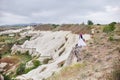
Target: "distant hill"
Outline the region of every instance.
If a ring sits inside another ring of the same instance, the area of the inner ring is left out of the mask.
[[[1,25],[0,27],[22,27],[31,26],[35,26],[41,23],[28,23],[26,24],[19,24],[7,25]]]

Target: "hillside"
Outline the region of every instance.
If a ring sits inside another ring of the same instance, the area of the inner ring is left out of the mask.
[[[87,41],[88,45],[86,48],[84,48],[82,52],[80,52],[82,60],[80,62],[72,64],[71,66],[65,67],[59,72],[56,73],[51,77],[46,80],[119,80],[120,78],[120,71],[119,73],[120,69],[120,37],[116,39],[115,38],[115,37],[111,41],[110,36],[112,35],[108,34],[102,32],[102,28],[97,28],[92,40]],[[110,33],[115,36],[117,35],[115,31],[114,33]],[[117,30],[116,28],[117,32],[119,27],[120,30],[120,25],[118,26],[117,24]]]
[[[50,30],[55,31],[61,31],[59,30],[67,31],[71,31],[72,33],[79,34],[80,32],[83,33],[89,34],[91,29],[90,26],[85,25],[81,24],[63,24],[59,25],[51,24],[46,24],[44,25],[38,25],[33,27],[35,27],[34,30],[48,31],[52,31]]]
[[[55,74],[51,77],[46,80],[116,80],[112,78],[115,77],[115,76],[112,77],[113,74],[115,75],[116,73],[112,73],[114,72],[114,66],[119,72],[120,70],[120,69],[118,69],[120,66],[120,61],[119,63],[120,57],[119,58],[120,54],[120,37],[119,40],[115,40],[111,41],[109,39],[110,35],[102,32],[98,32],[100,33],[95,33],[93,39],[89,41],[88,40],[88,44],[87,48],[83,49],[82,52],[80,52],[82,60],[80,62],[70,65],[72,66],[65,67],[59,72]],[[117,75],[120,77],[120,75],[118,71]],[[118,80],[120,79],[120,78],[117,78],[119,79],[115,79]]]
[[[68,25],[63,25],[55,27],[51,29],[50,27],[51,25],[48,26],[43,28],[42,27],[38,28],[38,27],[26,29],[21,29],[23,30],[16,33],[20,36],[19,38],[17,34],[14,41],[14,38],[10,38],[5,36],[0,36],[2,37],[1,41],[1,50],[4,49],[3,46],[4,43],[10,45],[8,44],[12,43],[11,47],[7,48],[8,52],[2,52],[2,55],[0,60],[1,64],[2,67],[0,69],[5,78],[7,78],[4,76],[9,76],[11,79],[24,80],[119,80],[120,61],[120,24],[116,24],[114,30],[108,29],[109,25],[105,26],[95,26],[97,25],[91,26],[84,26],[80,27],[80,25],[71,25],[66,24]],[[82,33],[80,32],[85,33],[83,37],[87,40],[86,41],[87,46],[80,49],[79,54],[81,59],[78,63],[75,56],[71,57],[73,55],[72,51],[79,39],[79,35],[77,34]],[[90,34],[92,29],[94,29],[94,35]],[[8,39],[7,41],[5,40],[3,39]]]

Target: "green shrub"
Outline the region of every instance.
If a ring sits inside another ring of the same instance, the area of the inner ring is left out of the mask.
[[[115,26],[116,22],[113,22],[108,25],[110,26]]]
[[[89,25],[93,25],[94,23],[90,20],[88,20],[87,24]]]
[[[23,54],[25,55],[29,55],[29,51],[27,51]]]
[[[40,61],[38,60],[33,60],[33,63],[35,68],[39,66],[40,65],[41,65]]]
[[[22,53],[19,51],[17,51],[16,54],[19,55]]]
[[[29,51],[27,51],[23,53],[22,53],[19,51],[17,51],[15,55],[18,56],[19,56],[19,57],[23,64],[24,63],[25,63],[33,59],[32,58],[32,57],[29,53]]]
[[[2,58],[2,54],[0,52],[0,60]]]
[[[21,63],[17,69],[16,71],[16,75],[20,75],[25,73],[25,64]]]
[[[109,40],[109,41],[113,41],[114,40],[112,35],[111,37],[110,35]]]
[[[34,60],[32,61],[33,63],[33,67],[25,69],[25,73],[27,73],[33,69],[34,69],[41,65],[40,61],[38,60]]]
[[[7,47],[8,45],[10,52],[11,50],[11,49],[14,44],[15,43],[7,43]]]
[[[59,26],[58,24],[52,24],[52,27],[55,28]]]
[[[4,76],[4,80],[11,80],[10,76],[8,75],[2,75]]]
[[[33,67],[25,69],[25,73],[27,73],[33,69],[35,68]]]
[[[16,41],[16,44],[21,45],[27,40],[30,40],[31,36],[27,36],[24,38]]]
[[[102,25],[98,23],[97,25]]]
[[[27,36],[26,35],[25,40],[30,40],[31,36]]]
[[[17,54],[20,58],[21,56],[22,64],[21,62],[16,71],[16,75],[19,75],[24,74],[28,72],[33,69],[34,69],[35,66],[34,66],[30,68],[25,69],[27,68],[25,67],[27,62],[31,60],[32,58],[30,54],[29,56],[29,51],[25,51],[27,52],[21,54]],[[37,62],[33,63],[36,65],[37,65]]]
[[[108,25],[103,28],[103,32],[104,32],[108,33],[113,31],[115,28],[114,26],[110,26]]]
[[[115,29],[115,24],[117,23],[113,22],[103,28],[103,32],[109,33],[110,32],[114,31]]]

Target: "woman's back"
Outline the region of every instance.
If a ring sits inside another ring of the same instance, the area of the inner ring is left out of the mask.
[[[86,44],[82,38],[80,37],[78,42],[78,46],[82,46],[80,47],[86,46]]]

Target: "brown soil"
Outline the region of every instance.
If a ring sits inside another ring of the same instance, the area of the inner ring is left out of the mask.
[[[0,63],[3,62],[7,63],[10,64],[8,63],[13,64],[15,64],[20,61],[18,59],[14,57],[10,57],[9,59],[9,57],[5,57],[5,58],[0,59]]]

